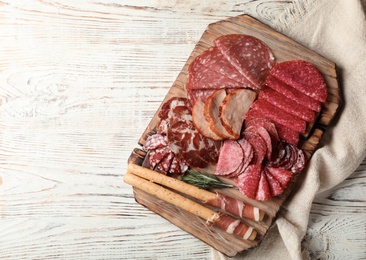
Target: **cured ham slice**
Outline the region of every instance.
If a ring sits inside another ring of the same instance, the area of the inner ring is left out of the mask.
[[[219,214],[219,218],[213,221],[213,225],[225,231],[230,234],[234,234],[244,239],[249,239],[253,232],[253,227],[249,226],[237,219],[225,214]]]
[[[275,59],[270,49],[260,40],[252,36],[240,34],[231,34],[219,37],[215,41],[216,46],[222,53],[239,72],[251,83],[249,87],[256,89],[261,89],[262,85],[270,70],[275,65]]]
[[[271,74],[285,83],[291,86],[302,93],[316,100],[321,102],[325,102],[328,94],[326,84],[323,77],[313,64],[303,60],[292,60],[279,63],[270,71]]]
[[[279,124],[281,124],[291,129],[300,133],[305,133],[306,129],[306,123],[305,121],[294,116],[284,111],[262,99],[259,99],[255,101],[251,107],[251,110],[255,110],[260,111],[261,114],[266,118]]]
[[[262,165],[260,164],[253,164],[248,166],[244,172],[240,175],[238,177],[236,181],[238,189],[246,196],[251,199],[256,199],[256,196],[260,179],[262,169]]]
[[[230,197],[224,195],[220,193],[218,193],[218,196],[214,197],[216,198],[205,202],[208,204],[219,208],[242,218],[246,218],[258,221],[261,220],[262,217],[259,209],[249,204],[245,204],[243,201]]]
[[[307,122],[313,122],[315,119],[315,112],[309,109],[290,99],[276,91],[268,87],[265,87],[259,94],[259,99],[263,99],[267,101],[269,103],[281,109],[286,112],[295,116],[302,119]]]
[[[290,99],[305,107],[317,112],[321,111],[321,102],[314,99],[304,94],[292,87],[283,82],[275,77],[271,75],[269,75],[265,81],[265,85],[275,90]]]

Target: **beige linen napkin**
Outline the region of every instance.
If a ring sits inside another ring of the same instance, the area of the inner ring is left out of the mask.
[[[296,186],[280,213],[278,218],[261,245],[244,255],[238,255],[232,259],[311,259],[306,249],[302,251],[301,242],[306,232],[312,201],[317,194],[333,187],[341,182],[355,171],[366,155],[366,37],[365,0],[302,0],[286,5],[286,9],[281,16],[272,21],[264,21],[273,28],[279,31],[336,63],[344,103],[338,115],[333,122],[333,126],[325,132],[319,148],[314,154],[308,165],[300,184]],[[225,259],[225,257],[220,253],[212,249],[212,259]]]

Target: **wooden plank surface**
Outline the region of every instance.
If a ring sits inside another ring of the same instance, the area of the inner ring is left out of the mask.
[[[198,239],[188,234],[135,202],[131,187],[122,182],[127,160],[134,146],[157,109],[208,24],[247,12],[267,22],[278,18],[290,1],[201,1],[107,1],[5,0],[0,2],[0,175],[2,182],[0,189],[0,259],[210,259],[210,248]],[[364,162],[352,176],[326,194],[319,195],[313,204],[308,231],[303,245],[311,250],[314,259],[360,259],[364,258],[365,233],[362,229],[365,223],[366,198],[364,193],[366,170]]]

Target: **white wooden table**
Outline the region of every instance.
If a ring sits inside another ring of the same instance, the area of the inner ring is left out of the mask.
[[[135,202],[131,187],[121,181],[126,170],[128,157],[201,35],[209,23],[247,12],[266,21],[277,14],[288,1],[190,1],[104,0],[97,1],[47,0],[0,0],[0,175],[2,182],[0,189],[0,259],[210,259],[210,250],[208,246]],[[308,233],[303,244],[310,248],[314,259],[365,259],[366,235],[365,229],[366,203],[365,187],[366,179],[366,160],[355,173],[340,185],[329,192],[316,198],[311,212]]]

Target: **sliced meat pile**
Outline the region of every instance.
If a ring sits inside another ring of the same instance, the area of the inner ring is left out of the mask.
[[[276,127],[271,121],[265,118],[253,118],[245,121],[245,125],[240,139],[236,140],[225,140],[220,151],[219,159],[216,168],[215,174],[231,178],[236,178],[237,185],[240,191],[249,198],[257,200],[269,200],[274,196],[282,194],[294,174],[298,174],[305,166],[305,156],[302,150],[296,146],[280,140]]]
[[[262,41],[252,36],[240,34],[231,34],[218,37],[215,41],[215,46],[207,50],[193,60],[188,69],[188,76],[186,84],[186,92],[192,106],[193,106],[198,98],[205,103],[208,97],[215,91],[219,89],[224,89],[228,93],[235,89],[248,88],[256,90],[260,90],[266,78],[269,74],[270,69],[274,66],[275,60],[272,52]]]
[[[299,135],[305,133],[308,122],[314,122],[316,118],[316,113],[321,110],[321,105],[327,100],[327,88],[323,77],[313,64],[300,60],[284,61],[277,64],[270,70],[270,74],[265,81],[265,87],[259,94],[258,98],[252,105],[250,110],[246,115],[246,119],[262,117],[271,120],[276,126],[280,139],[292,144],[297,145],[299,140]]]
[[[147,145],[149,140],[147,140],[144,146],[144,150],[149,150],[149,156],[150,164],[153,168],[157,165],[159,167],[160,163],[159,159],[163,156],[158,149],[164,149],[164,153],[167,150],[170,155],[165,154],[165,163],[173,162],[174,158],[177,162],[177,164],[181,166],[176,168],[184,169],[188,165],[192,167],[204,168],[209,164],[216,164],[218,160],[218,156],[221,142],[217,142],[202,135],[195,127],[192,120],[192,113],[189,102],[186,98],[173,97],[163,104],[159,113],[160,123],[157,128],[157,133],[155,138],[163,148],[159,147],[152,149],[151,145]],[[170,172],[165,166],[163,172],[167,173]]]

